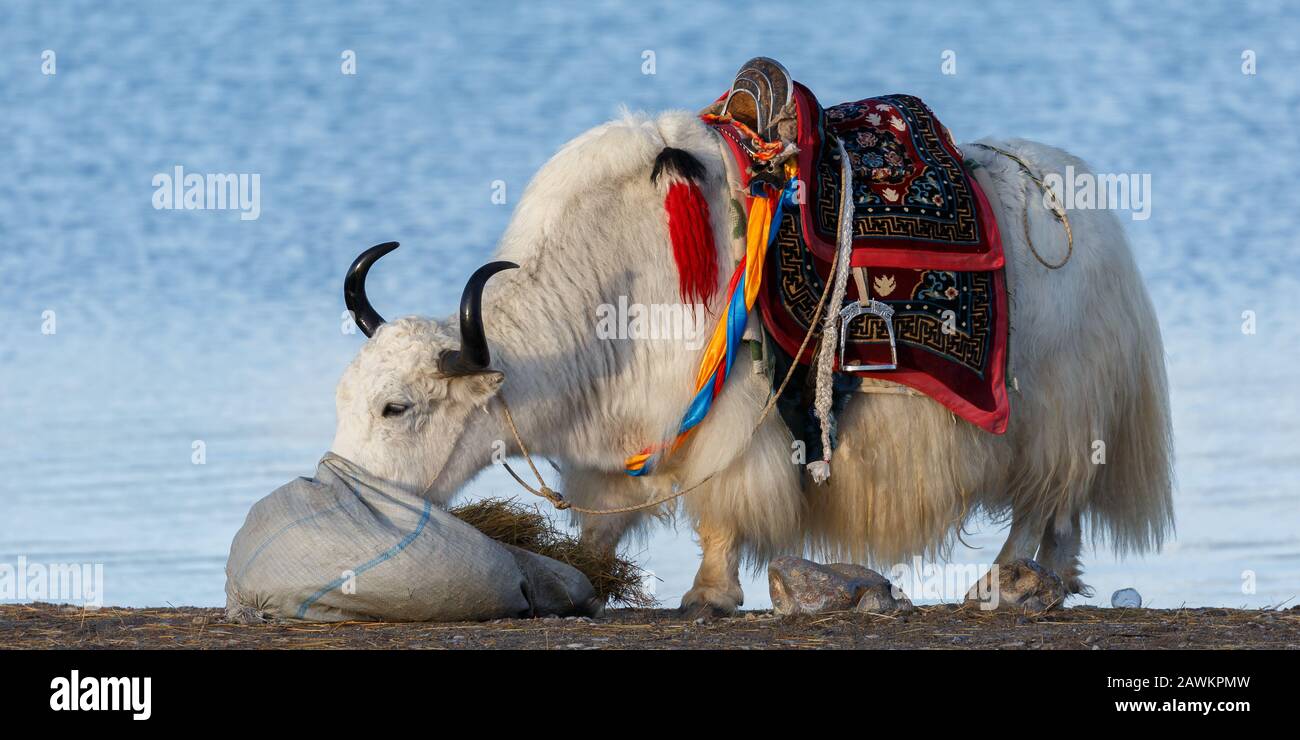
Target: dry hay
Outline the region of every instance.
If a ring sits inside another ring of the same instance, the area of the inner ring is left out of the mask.
[[[656,600],[644,590],[643,571],[634,563],[620,557],[615,553],[605,554],[588,547],[575,538],[555,527],[548,518],[536,508],[527,506],[513,499],[486,499],[451,508],[450,513],[494,540],[539,554],[572,566],[584,574],[590,581],[598,597],[611,603],[639,607],[652,607]]]

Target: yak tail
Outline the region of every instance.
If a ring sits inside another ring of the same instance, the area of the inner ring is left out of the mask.
[[[1117,213],[1111,208],[1071,209],[1067,216],[1073,227],[1073,252],[1068,250],[1068,232],[1049,209],[1037,206],[1040,189],[1029,182],[1020,162],[1036,173],[1091,172],[1085,163],[1059,149],[1023,140],[996,141],[996,150],[975,145],[967,150],[987,167],[1011,224],[1026,217],[1027,232],[1008,227],[1003,234],[1017,248],[1007,256],[1018,277],[1012,312],[1011,347],[1033,347],[1033,355],[1022,358],[1020,380],[1028,380],[1025,393],[1012,397],[1012,415],[1027,423],[1015,437],[1014,473],[1008,487],[1013,510],[1062,529],[1076,513],[1086,524],[1095,545],[1106,540],[1117,555],[1158,550],[1173,529],[1173,441],[1163,342],[1156,313]],[[1040,252],[1053,261],[1065,254],[1069,262],[1058,271],[1047,269]],[[1009,159],[997,150],[1012,151],[1020,161]],[[1033,237],[1026,245],[1018,243],[1026,232]]]
[[[1107,539],[1117,555],[1158,550],[1174,528],[1172,490],[1174,485],[1172,424],[1162,339],[1151,302],[1144,286],[1125,292],[1135,304],[1130,315],[1143,318],[1133,323],[1134,337],[1127,350],[1136,355],[1131,363],[1126,363],[1132,375],[1115,379],[1115,388],[1121,393],[1110,426],[1110,454],[1106,464],[1099,466],[1090,493],[1087,514],[1094,542]]]

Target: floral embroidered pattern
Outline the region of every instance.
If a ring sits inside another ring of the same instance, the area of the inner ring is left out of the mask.
[[[890,95],[837,105],[824,110],[818,138],[831,143],[836,137],[843,143],[853,171],[854,238],[880,237],[931,242],[955,251],[984,247],[975,199],[948,131],[919,99],[904,95]],[[827,144],[817,162],[816,226],[828,238],[833,235],[839,186],[839,164],[829,155],[836,147]]]
[[[838,253],[841,194],[852,204],[852,265],[866,269],[863,287],[892,309],[897,353],[897,370],[857,373],[863,376],[900,383],[930,396],[964,419],[992,433],[1003,433],[1009,412],[1004,380],[1007,339],[1007,296],[1003,275],[1004,255],[993,214],[946,129],[919,99],[904,95],[883,96],[823,109],[808,89],[795,82],[799,178],[807,188],[807,200],[786,211],[769,252],[759,301],[765,329],[787,355],[799,353]],[[845,327],[845,363],[878,364],[891,359],[889,331],[880,316],[860,315]],[[843,193],[844,168],[852,170],[852,192]],[[846,301],[857,300],[857,280],[850,282]],[[812,363],[814,355],[806,351],[799,361]]]

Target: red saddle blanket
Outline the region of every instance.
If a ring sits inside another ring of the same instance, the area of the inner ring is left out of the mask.
[[[853,266],[867,268],[867,281],[872,297],[893,307],[898,366],[895,370],[856,374],[903,384],[935,399],[966,420],[992,433],[1004,433],[1010,412],[1005,380],[1008,324],[1003,251],[993,212],[947,130],[919,98],[903,95],[882,96],[822,109],[810,91],[796,83],[794,89],[798,118],[798,170],[805,197],[797,208],[786,208],[764,272],[759,302],[766,330],[788,355],[796,354],[822,294],[836,248],[837,221],[842,183],[837,141],[842,141],[853,171]],[[853,320],[847,328],[846,361],[853,364],[888,363],[890,341],[882,318],[864,315]],[[744,149],[732,146],[743,173],[749,164]],[[859,300],[854,281],[850,281],[846,302]],[[799,361],[806,364],[815,356],[810,348]]]

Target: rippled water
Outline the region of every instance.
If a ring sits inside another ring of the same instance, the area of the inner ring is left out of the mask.
[[[1151,219],[1126,224],[1159,311],[1168,351],[1178,449],[1178,538],[1159,555],[1119,563],[1102,551],[1087,558],[1100,603],[1117,587],[1136,586],[1153,605],[1269,605],[1300,595],[1300,421],[1295,367],[1300,361],[1296,225],[1300,36],[1293,12],[1267,4],[1204,8],[1202,4],[1080,3],[1042,10],[1032,3],[989,2],[914,9],[906,4],[851,4],[816,12],[759,4],[737,15],[693,3],[579,6],[410,4],[366,7],[227,2],[205,6],[76,2],[0,7],[0,406],[0,562],[103,562],[108,603],[219,605],[228,543],[252,502],[295,475],[309,474],[333,436],[333,386],[361,339],[339,332],[341,271],[360,248],[395,237],[407,244],[371,281],[389,313],[449,314],[465,275],[488,256],[510,213],[490,200],[492,180],[505,180],[512,195],[562,142],[613,115],[618,107],[697,109],[724,89],[738,64],[757,53],[778,57],[826,103],[904,91],[924,97],[961,141],[989,134],[1024,136],[1064,146],[1105,172],[1149,172],[1155,185]],[[232,211],[154,211],[152,177],[179,164],[193,172],[260,173],[262,213],[244,222]],[[670,604],[689,586],[697,558],[689,531],[664,528],[633,550],[661,579],[657,593]],[[998,528],[985,526],[953,557],[987,562],[1002,542]],[[473,495],[514,494],[504,476],[489,470],[470,487]],[[768,603],[762,579],[747,582],[748,606]],[[355,50],[358,75],[340,74],[340,54]],[[957,75],[939,74],[943,50],[956,51]],[[1259,74],[1242,75],[1241,54],[1254,50]],[[41,54],[56,53],[57,75],[41,75]],[[656,75],[642,75],[642,51],[656,52]],[[1242,311],[1255,311],[1257,332],[1242,334]],[[206,465],[190,462],[195,439],[206,444]],[[55,311],[57,333],[41,333],[44,311]],[[1256,574],[1255,593],[1242,592],[1244,571]]]

